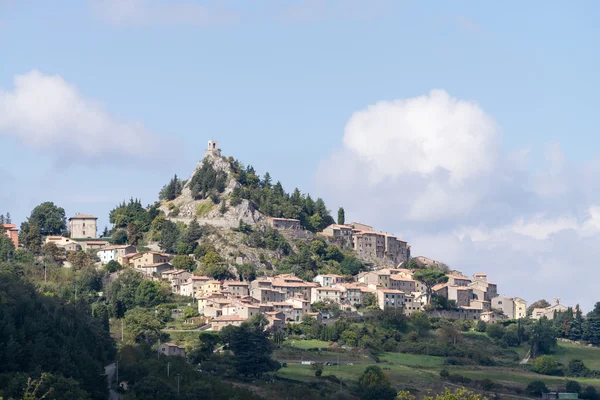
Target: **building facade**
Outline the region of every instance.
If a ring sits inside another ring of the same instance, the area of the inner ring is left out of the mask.
[[[69,218],[69,223],[70,237],[75,239],[86,238],[97,238],[97,217],[85,214],[77,214]]]

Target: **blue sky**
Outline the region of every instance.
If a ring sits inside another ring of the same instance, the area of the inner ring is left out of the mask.
[[[0,179],[8,183],[0,193],[0,212],[9,211],[19,224],[36,204],[51,199],[71,213],[82,212],[98,215],[102,226],[108,222],[108,211],[123,198],[136,197],[149,204],[156,199],[158,190],[175,173],[187,177],[202,156],[207,139],[218,139],[225,155],[232,155],[281,181],[288,190],[296,187],[324,198],[332,209],[345,205],[350,219],[369,220],[382,229],[406,236],[417,253],[437,257],[468,273],[484,269],[513,295],[526,289],[523,280],[532,276],[543,284],[528,297],[562,297],[567,301],[593,305],[593,294],[560,292],[570,260],[577,256],[581,275],[593,268],[595,228],[594,207],[600,203],[594,184],[598,175],[598,125],[600,56],[598,50],[600,6],[591,0],[572,3],[553,1],[509,2],[500,3],[460,1],[440,3],[385,1],[220,1],[164,0],[32,1],[0,0],[0,148]],[[456,129],[472,132],[464,138],[421,128],[447,117]],[[414,156],[424,137],[436,144],[425,160]],[[440,201],[429,206],[414,194],[428,187]],[[495,123],[481,132],[463,127],[480,126],[479,111]],[[452,114],[452,104],[463,101],[470,106],[465,114]],[[447,94],[436,101],[410,102],[421,95],[433,100],[435,88]],[[417,117],[398,118],[405,110],[423,106]],[[356,146],[369,138],[375,152],[364,152]],[[455,145],[484,137],[484,147]],[[559,249],[565,245],[575,253],[568,257]],[[361,171],[371,171],[362,181],[355,178]],[[482,155],[476,163],[469,160],[474,153]],[[468,166],[482,173],[464,173]],[[420,207],[440,213],[416,212]],[[387,160],[385,165],[374,162],[374,158]],[[460,183],[450,178],[462,174]]]

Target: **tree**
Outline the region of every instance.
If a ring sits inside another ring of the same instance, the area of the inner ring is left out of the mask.
[[[313,370],[316,377],[320,377],[322,375],[324,368],[324,364],[320,362],[315,362],[311,365],[311,369]]]
[[[423,336],[427,334],[431,328],[431,325],[428,317],[425,313],[420,311],[416,311],[411,315],[410,320],[411,323],[414,328],[419,336]]]
[[[551,321],[544,317],[542,317],[532,326],[529,343],[531,347],[531,354],[534,358],[542,354],[548,354],[556,345],[556,333],[553,325]]]
[[[101,237],[104,237],[105,238],[109,236],[109,231],[107,226],[105,226],[103,231]]]
[[[188,255],[176,255],[172,260],[171,262],[174,267],[178,269],[181,269],[192,272],[196,267],[196,263],[193,258]]]
[[[562,370],[557,360],[553,357],[549,355],[542,355],[534,360],[532,370],[540,374],[547,375],[562,375]]]
[[[547,393],[550,391],[549,390],[546,385],[543,381],[533,381],[528,384],[525,391],[526,393],[527,394],[532,396],[541,397],[543,393]]]
[[[480,320],[479,319],[476,325],[475,330],[478,332],[486,332],[487,329],[487,325],[484,321]]]
[[[11,216],[9,212],[7,212],[4,223],[7,224],[12,224],[12,221]]]
[[[595,305],[593,310],[587,314],[587,317],[583,325],[583,339],[595,345],[600,345],[600,302],[595,304]]]
[[[55,243],[50,242],[43,245],[41,249],[41,253],[45,260],[54,264],[58,264],[63,258],[64,250],[58,248]]]
[[[366,269],[365,265],[357,258],[353,256],[346,256],[340,264],[340,269],[343,275],[351,275],[353,276],[356,275],[362,271]]]
[[[444,392],[437,395],[435,397],[425,396],[422,400],[487,400],[488,398],[482,395],[473,392],[463,387],[464,388],[460,388],[452,390],[449,388],[445,388]]]
[[[396,393],[391,386],[389,380],[380,367],[373,365],[368,367],[367,367],[359,379],[359,392],[361,400],[392,400],[396,397]]]
[[[244,263],[246,264],[238,265],[236,268],[239,276],[239,280],[242,281],[250,282],[256,279],[256,269],[253,264],[248,263]]]
[[[27,231],[21,239],[22,244],[23,243],[24,247],[28,249],[31,253],[36,254],[40,254],[42,246],[42,238],[39,226],[37,225],[28,225]]]
[[[489,337],[493,339],[501,339],[503,336],[505,332],[505,328],[501,324],[497,324],[491,323],[486,325],[486,332]]]
[[[127,231],[124,229],[118,229],[113,232],[112,237],[112,243],[116,245],[123,245],[127,244],[128,240]]]
[[[114,260],[110,260],[104,267],[107,273],[113,273],[123,269],[123,266],[118,262]]]
[[[568,376],[575,377],[585,377],[589,376],[590,372],[589,368],[585,365],[583,361],[578,359],[574,359],[569,361],[566,372]]]
[[[436,269],[427,268],[419,270],[414,273],[413,278],[421,282],[425,285],[426,289],[428,305],[431,301],[431,299],[433,292],[432,287],[440,283],[444,283],[448,281],[448,277],[442,272]]]
[[[265,321],[263,315],[257,315],[247,322],[242,323],[239,327],[231,326],[225,327],[220,333],[220,338],[222,343],[227,343],[229,348],[234,354],[235,366],[238,373],[245,376],[261,376],[263,373],[279,369],[279,363],[271,359],[271,355],[273,351],[273,346],[271,342],[268,338],[268,333],[264,331]]]
[[[159,193],[159,200],[165,200],[170,201],[175,199],[180,195],[184,185],[184,183],[182,180],[178,179],[177,175],[173,175],[175,176],[170,180],[168,184],[164,186]]]
[[[15,249],[14,244],[10,238],[1,231],[0,232],[0,261],[8,261],[14,258],[15,254]]]
[[[600,399],[600,397],[597,392],[596,388],[592,386],[588,386],[581,394],[581,398],[583,399],[592,400],[596,400]]]
[[[143,235],[138,229],[137,225],[134,223],[129,223],[127,226],[127,240],[129,244],[136,246],[143,237]]]
[[[575,393],[579,394],[581,391],[581,385],[576,381],[567,381],[565,388],[567,393]]]
[[[186,241],[189,243],[198,241],[202,236],[202,229],[198,222],[196,218],[194,218],[190,223],[187,228],[186,235]]]
[[[544,299],[539,299],[541,300],[536,301],[530,305],[527,309],[527,315],[530,316],[533,314],[533,310],[536,308],[545,308],[550,306],[550,303]]]
[[[157,342],[161,337],[161,330],[163,327],[163,323],[155,314],[154,310],[145,309],[140,307],[130,310],[125,313],[124,327],[129,343],[145,343],[151,345]]]
[[[163,225],[160,237],[159,245],[164,252],[171,253],[175,253],[176,251],[177,244],[179,240],[180,234],[176,224],[171,221],[166,220]]]
[[[44,202],[34,208],[30,216],[28,217],[27,222],[30,226],[34,225],[38,227],[42,235],[62,235],[66,230],[66,217],[64,209],[55,205],[53,202]]]
[[[166,293],[158,282],[147,280],[143,280],[136,290],[135,297],[135,303],[142,307],[153,307],[157,305],[166,301],[167,297]]]
[[[340,207],[338,210],[338,214],[337,221],[338,225],[344,225],[345,223],[345,211],[343,207]]]

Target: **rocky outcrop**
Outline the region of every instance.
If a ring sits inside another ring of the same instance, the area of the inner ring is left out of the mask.
[[[160,208],[170,220],[183,222],[187,224],[196,218],[201,225],[206,224],[224,228],[230,228],[239,226],[239,221],[252,225],[264,224],[267,218],[253,206],[248,200],[243,200],[238,206],[230,206],[229,199],[234,188],[240,185],[233,177],[229,162],[224,158],[211,153],[208,153],[198,164],[192,173],[182,191],[181,195],[171,202],[163,201]],[[227,175],[227,184],[224,192],[219,195],[220,203],[215,205],[211,199],[205,199],[197,200],[193,198],[190,186],[191,179],[201,167],[205,159],[209,160],[213,165],[216,170],[224,171]],[[226,203],[226,211],[222,214],[221,204]]]

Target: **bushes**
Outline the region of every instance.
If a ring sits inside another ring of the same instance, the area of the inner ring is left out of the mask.
[[[527,394],[532,396],[541,397],[543,393],[547,393],[550,391],[549,390],[546,385],[543,381],[533,381],[528,384],[528,385],[525,391],[526,393]]]
[[[539,357],[534,361],[532,369],[534,372],[545,375],[550,375],[559,376],[564,374],[563,370],[561,366],[558,362],[554,357],[548,355],[544,355]]]
[[[570,361],[567,367],[567,371],[566,372],[568,376],[577,377],[588,377],[591,373],[591,372],[583,362],[583,361],[575,359]]]
[[[505,329],[502,325],[498,324],[493,324],[491,323],[486,325],[486,332],[489,337],[493,339],[500,339],[504,336],[505,330]]]

